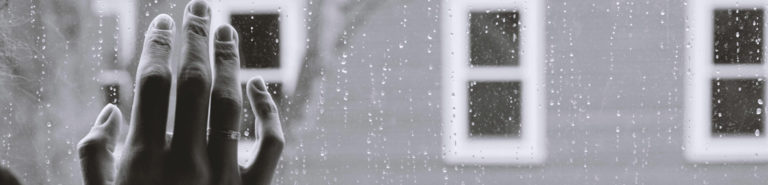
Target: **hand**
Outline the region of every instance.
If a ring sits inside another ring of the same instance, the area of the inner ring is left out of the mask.
[[[116,136],[122,121],[121,111],[113,105],[108,105],[102,110],[90,132],[78,144],[85,185],[104,185],[108,184],[127,185],[175,184],[192,185],[212,185],[269,184],[284,146],[284,139],[276,106],[261,78],[250,79],[247,85],[247,92],[253,111],[260,120],[258,150],[249,166],[242,168],[237,163],[237,144],[240,128],[242,97],[238,74],[240,65],[238,47],[238,35],[230,25],[221,26],[216,30],[214,42],[214,65],[212,70],[209,61],[208,33],[211,11],[206,1],[194,0],[186,6],[182,29],[182,54],[177,81],[177,94],[174,130],[170,142],[166,142],[166,125],[171,85],[171,76],[169,58],[174,39],[174,21],[168,15],[159,15],[151,23],[146,34],[141,58],[138,66],[134,101],[129,130],[121,157],[116,162],[112,154],[116,144]],[[209,121],[209,101],[210,105],[210,126]],[[212,81],[212,71],[216,74]],[[207,125],[210,129],[207,135]]]

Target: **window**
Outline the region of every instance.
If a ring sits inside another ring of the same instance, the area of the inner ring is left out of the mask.
[[[105,96],[105,102],[113,104],[118,104],[120,103],[119,99],[119,93],[120,85],[115,83],[111,83],[109,84],[104,84],[102,87],[103,92]]]
[[[453,164],[496,164],[531,165],[543,163],[546,154],[544,131],[542,84],[543,74],[543,16],[542,1],[444,1],[446,4],[443,19],[444,60],[443,81],[443,127],[444,161]]]
[[[712,81],[712,136],[717,138],[739,136],[759,136],[763,128],[763,108],[762,102],[764,91],[764,81],[761,79],[731,79],[725,80],[721,79]]]
[[[761,55],[763,32],[760,31],[763,24],[762,18],[764,14],[762,9],[716,9],[714,12],[714,64],[762,64]]]
[[[122,102],[126,102],[128,97],[132,97],[132,79],[127,71],[127,66],[131,64],[134,56],[136,37],[135,29],[132,29],[136,23],[135,5],[130,1],[117,1],[113,2],[101,1],[92,1],[95,3],[92,7],[94,12],[100,15],[99,21],[99,25],[106,28],[110,28],[115,27],[117,30],[104,29],[99,31],[99,38],[95,39],[101,49],[99,56],[101,64],[102,71],[98,79],[104,104],[110,103],[120,106]]]
[[[710,163],[768,161],[768,137],[764,135],[765,123],[765,65],[763,60],[765,15],[762,3],[749,1],[736,3],[736,1],[701,2],[697,0],[689,8],[688,16],[691,29],[688,36],[691,44],[688,50],[689,59],[687,66],[691,77],[686,79],[686,95],[685,120],[686,124],[685,149],[686,158],[690,161]]]
[[[212,2],[213,11],[212,29],[227,23],[233,25],[240,35],[241,73],[240,79],[244,82],[254,76],[261,76],[269,83],[281,83],[282,91],[290,95],[296,87],[299,70],[304,56],[306,37],[306,28],[304,24],[303,1],[265,1],[231,0],[233,1]]]
[[[117,51],[117,59],[119,64],[124,66],[130,64],[135,54],[136,44],[137,39],[136,38],[137,34],[135,29],[133,29],[137,23],[137,13],[135,2],[131,1],[91,1],[95,4],[92,7],[94,12],[101,15],[101,27],[113,26],[111,25],[104,25],[104,20],[111,19],[112,16],[116,17],[117,21],[115,22],[117,30],[103,30],[104,32],[111,31],[117,32],[117,40],[118,44],[116,45],[119,49]],[[113,39],[113,37],[105,38],[106,39]]]
[[[231,14],[230,19],[231,25],[238,31],[240,39],[239,45],[241,57],[241,69],[245,72],[257,73],[261,71],[275,70],[280,68],[280,63],[279,30],[279,14],[275,13],[267,13],[263,14]],[[251,109],[246,92],[247,87],[244,81],[242,82],[243,95],[243,110],[244,108],[242,131],[247,139],[252,139],[256,138],[255,126],[256,118]],[[275,101],[281,101],[282,94],[281,83],[268,83],[267,86]],[[243,80],[248,80],[251,77],[245,77]]]
[[[252,140],[256,138],[255,125],[257,120],[251,108],[250,101],[248,101],[247,92],[247,87],[245,83],[242,84],[243,105],[243,109],[241,129],[241,136],[248,140]],[[281,84],[277,83],[268,83],[267,87],[277,106],[282,107],[283,100],[284,94],[282,90]]]
[[[101,73],[98,79],[100,83],[100,86],[104,100],[104,105],[109,103],[121,106],[121,102],[125,102],[131,97],[132,86],[132,81],[129,73],[124,70],[106,70]]]
[[[490,13],[480,12],[470,12],[470,62],[472,66],[517,66],[519,63],[519,41],[518,37],[520,32],[519,21],[519,13],[515,11],[507,12],[494,12]]]
[[[241,66],[246,69],[263,68],[279,68],[280,64],[279,55],[280,57],[279,38],[279,14],[235,14],[231,15],[231,23],[238,32],[241,39],[240,46],[240,51],[248,51],[246,52],[241,52],[242,61]]]
[[[236,0],[232,1],[213,2],[212,28],[216,28],[220,25],[226,23],[230,24],[238,31],[240,39],[239,44],[241,63],[240,79],[242,84],[243,94],[243,124],[240,130],[247,143],[258,137],[254,125],[256,117],[252,111],[246,93],[246,81],[253,77],[260,76],[267,82],[267,86],[278,107],[282,105],[284,97],[291,94],[296,86],[299,72],[304,56],[306,37],[306,28],[304,24],[303,1],[263,1]],[[248,159],[240,158],[241,163]]]
[[[469,125],[469,138],[483,138],[494,137],[509,138],[520,137],[520,100],[520,82],[478,82],[474,81],[469,83],[469,117],[468,121]]]

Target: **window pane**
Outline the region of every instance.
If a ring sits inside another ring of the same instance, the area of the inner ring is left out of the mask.
[[[256,118],[250,104],[247,94],[247,87],[245,83],[242,84],[243,105],[243,109],[241,131],[242,136],[248,139],[254,139],[255,135],[255,129],[254,125]],[[282,101],[284,94],[282,91],[282,84],[278,83],[267,83],[267,87],[270,93],[278,108],[282,107]]]
[[[279,45],[279,14],[244,14],[242,15],[232,15],[231,20],[232,26],[238,31],[240,39],[239,48],[240,46],[241,63],[241,67],[246,68],[276,68],[280,67],[279,58],[280,54]]]
[[[715,29],[714,42],[714,62],[717,64],[757,64],[762,63],[762,57],[763,17],[763,9],[729,9],[727,10],[715,10],[714,25]]]
[[[102,86],[102,88],[104,95],[105,99],[105,103],[109,103],[116,104],[116,105],[120,103],[119,100],[120,99],[119,94],[120,88],[119,84],[106,84]]]
[[[520,20],[518,12],[501,12],[487,13],[475,12],[470,14],[470,65],[477,65],[515,66],[519,64],[519,38]]]
[[[737,135],[752,136],[759,135],[755,132],[762,132],[763,126],[762,122],[764,110],[763,100],[764,86],[764,81],[756,79],[729,79],[727,80],[713,80],[712,83],[712,124],[712,128],[713,136],[717,137]]]
[[[469,82],[469,123],[470,137],[520,137],[521,115],[520,103],[521,99],[520,82]]]

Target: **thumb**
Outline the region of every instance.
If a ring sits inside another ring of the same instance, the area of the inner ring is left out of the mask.
[[[79,142],[77,147],[81,164],[85,185],[107,185],[114,181],[114,158],[112,154],[114,150],[118,131],[122,120],[122,112],[115,106],[109,103],[102,110],[93,126],[88,134]]]
[[[257,152],[251,164],[242,170],[242,180],[243,184],[271,184],[272,179],[283,149],[285,144],[285,140],[280,121],[276,104],[269,93],[265,83],[260,77],[249,80],[247,87],[247,92],[253,113],[259,118],[261,124],[257,124],[258,131],[260,135],[260,141],[255,143],[257,148]]]

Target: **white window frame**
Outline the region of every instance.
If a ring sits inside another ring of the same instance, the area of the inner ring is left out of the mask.
[[[260,0],[229,0],[212,2],[212,25],[211,29],[216,29],[221,25],[230,23],[230,18],[232,14],[279,14],[279,26],[280,68],[274,68],[240,69],[240,79],[243,84],[251,78],[255,76],[261,76],[267,83],[282,83],[282,92],[286,94],[292,94],[296,87],[302,62],[304,58],[306,47],[307,32],[305,24],[305,13],[302,11],[305,6],[305,1],[301,0],[284,0],[280,1]]]
[[[546,147],[544,109],[544,72],[543,68],[544,58],[543,46],[544,40],[544,1],[538,0],[444,0],[441,20],[443,47],[442,55],[444,63],[442,73],[443,85],[443,129],[444,161],[450,164],[485,164],[508,165],[531,165],[542,164],[546,157]],[[468,109],[468,85],[469,81],[514,81],[521,82],[521,134],[519,138],[469,138]],[[487,10],[492,12],[507,11],[517,11],[521,17],[520,42],[520,58],[518,66],[507,67],[481,66],[470,67],[469,57],[469,16],[470,12],[483,12]]]
[[[125,66],[131,63],[134,56],[136,37],[136,31],[135,27],[137,20],[135,0],[93,0],[94,5],[92,7],[93,11],[98,15],[105,16],[115,16],[118,18],[119,38],[118,63]]]
[[[688,59],[686,63],[688,74],[685,79],[686,93],[685,107],[685,158],[691,162],[698,163],[756,162],[768,162],[768,136],[752,137],[729,137],[717,138],[713,137],[711,117],[712,107],[711,101],[712,95],[712,79],[754,79],[761,78],[765,80],[767,66],[764,53],[762,64],[714,64],[713,58],[714,24],[714,10],[719,9],[726,9],[730,8],[737,9],[762,8],[764,12],[768,10],[764,1],[760,0],[693,0],[689,2],[687,17],[690,29],[687,36],[691,46],[687,49]],[[763,29],[768,28],[765,20],[768,16],[763,15]],[[766,52],[766,43],[761,50]],[[766,119],[763,119],[764,129],[766,124]],[[763,38],[768,33],[763,31]],[[763,97],[767,97],[764,92]]]
[[[111,16],[117,17],[117,22],[119,30],[117,59],[119,66],[126,66],[131,63],[134,56],[136,39],[136,29],[132,29],[135,27],[137,21],[135,1],[133,0],[93,0],[92,12],[93,10],[97,15],[106,17]],[[100,73],[98,77],[99,87],[103,87],[104,85],[115,84],[119,85],[118,98],[118,102],[129,102],[129,97],[132,97],[132,80],[130,75],[125,69],[116,69],[114,70],[106,70]]]

